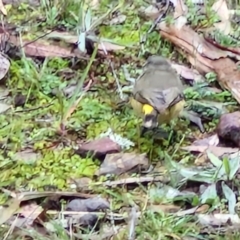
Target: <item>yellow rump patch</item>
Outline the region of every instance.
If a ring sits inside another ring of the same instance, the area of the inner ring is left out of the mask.
[[[154,109],[151,105],[145,104],[144,104],[142,108],[142,110],[145,116],[146,115],[151,114],[154,110]]]

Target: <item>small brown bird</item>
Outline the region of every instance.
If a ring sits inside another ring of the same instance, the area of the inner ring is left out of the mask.
[[[152,129],[158,126],[158,124],[169,123],[170,121],[178,116],[184,107],[185,104],[183,92],[183,85],[181,81],[168,61],[164,58],[160,56],[150,56],[147,61],[143,68],[143,72],[136,81],[133,90],[132,97],[130,100],[130,102],[137,115],[143,118],[143,130]]]

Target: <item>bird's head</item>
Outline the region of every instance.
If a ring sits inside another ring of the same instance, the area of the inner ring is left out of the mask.
[[[154,69],[156,68],[166,70],[171,68],[171,66],[167,59],[161,56],[155,55],[151,56],[150,56],[147,60],[143,67],[146,69]]]

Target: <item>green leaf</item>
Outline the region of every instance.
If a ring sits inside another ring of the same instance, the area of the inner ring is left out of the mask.
[[[86,32],[81,32],[79,33],[78,42],[78,47],[81,52],[85,52],[86,50],[85,41],[86,43]]]
[[[207,151],[207,155],[209,159],[213,165],[219,168],[221,168],[223,164],[221,160],[216,156],[209,151]]]
[[[222,183],[222,189],[226,199],[228,200],[228,205],[229,213],[231,214],[235,214],[236,198],[236,197],[233,191],[223,182]]]
[[[215,182],[214,174],[216,173],[215,169],[207,170],[205,171],[201,169],[202,170],[195,168],[179,168],[178,171],[186,180],[190,180],[192,181],[208,183],[210,184]]]
[[[223,159],[223,166],[225,170],[226,175],[229,177],[230,172],[230,168],[229,159],[225,157]]]
[[[215,182],[220,179],[224,176],[226,172],[225,173],[225,168],[223,166],[223,162],[216,156],[209,151],[207,151],[207,154],[209,159],[213,165],[217,167],[217,172],[216,170],[215,174],[213,178],[215,179]]]
[[[229,179],[232,180],[236,173],[239,169],[240,165],[240,160],[239,156],[233,158],[229,161],[230,167]]]
[[[200,202],[200,200],[198,196],[194,196],[192,200],[192,203],[190,203],[194,206],[198,206]]]
[[[209,204],[213,204],[215,200],[218,196],[217,195],[216,186],[217,185],[213,184],[209,186],[208,186],[202,195],[200,199],[201,199],[201,203],[203,204],[207,203]]]
[[[91,9],[89,8],[88,7],[87,12],[85,16],[85,31],[89,31],[91,26],[92,20]]]

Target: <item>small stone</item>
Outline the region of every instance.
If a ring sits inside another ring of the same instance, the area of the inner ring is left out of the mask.
[[[226,145],[230,145],[234,144],[235,146],[240,147],[240,112],[238,111],[236,112],[224,114],[220,117],[218,125],[216,129],[218,135],[220,139],[226,143]]]

